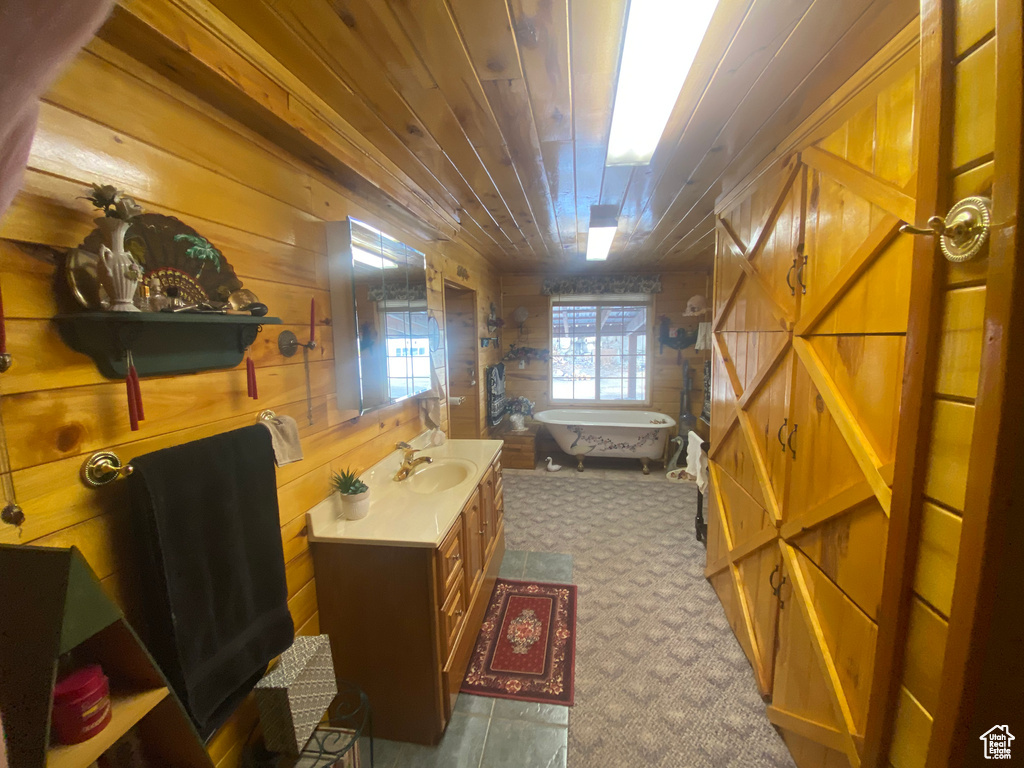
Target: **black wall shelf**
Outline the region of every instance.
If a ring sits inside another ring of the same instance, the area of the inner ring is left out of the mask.
[[[234,367],[242,361],[245,349],[253,343],[263,325],[281,325],[280,318],[190,313],[83,312],[58,315],[54,318],[63,339],[71,348],[90,356],[105,377],[121,379],[127,375],[126,351],[131,350],[138,376],[168,375]]]

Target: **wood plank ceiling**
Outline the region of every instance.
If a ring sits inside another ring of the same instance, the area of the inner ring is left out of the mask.
[[[650,166],[605,168],[604,162],[627,0],[209,0],[218,9],[289,70],[400,171],[407,189],[503,270],[563,269],[582,264],[591,204],[619,205],[619,228],[606,269],[704,267],[710,264],[714,239],[712,208],[725,179],[737,180],[756,166],[777,143],[918,12],[915,0],[722,0]]]

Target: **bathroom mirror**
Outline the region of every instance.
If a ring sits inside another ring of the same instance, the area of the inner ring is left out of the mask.
[[[328,229],[328,239],[333,317],[342,320],[335,325],[338,404],[343,410],[356,408],[364,413],[428,391],[431,386],[425,255],[369,225],[351,218],[344,222],[333,223]],[[354,339],[354,345],[338,344],[350,317],[348,336]]]

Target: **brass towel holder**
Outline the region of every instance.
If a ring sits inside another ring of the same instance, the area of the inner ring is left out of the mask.
[[[124,465],[118,455],[111,451],[99,451],[88,457],[81,469],[81,477],[86,486],[93,488],[99,488],[118,480],[129,476],[135,471],[131,464]],[[276,414],[271,410],[263,410],[257,415],[256,422],[259,423],[266,420],[276,418]]]
[[[134,470],[131,464],[123,465],[119,457],[111,451],[100,451],[91,455],[82,466],[81,475],[83,482],[89,487],[98,488],[108,484],[118,479],[131,475]]]

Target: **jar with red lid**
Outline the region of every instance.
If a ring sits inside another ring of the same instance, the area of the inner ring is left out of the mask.
[[[85,741],[102,731],[111,720],[111,705],[108,680],[99,665],[89,665],[69,674],[61,679],[54,688],[52,720],[57,742],[64,744],[73,744]]]

